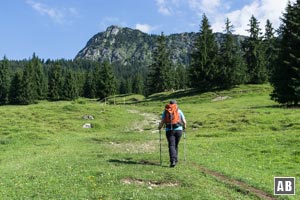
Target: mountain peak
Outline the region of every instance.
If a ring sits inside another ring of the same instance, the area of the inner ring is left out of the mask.
[[[109,33],[111,35],[117,35],[122,28],[122,27],[117,26],[115,25],[111,25],[113,26],[109,26],[106,30],[105,32]]]
[[[76,55],[75,59],[87,59],[102,62],[106,59],[112,63],[116,63],[124,65],[132,63],[139,63],[145,66],[152,64],[152,52],[156,45],[158,35],[150,35],[139,30],[113,25],[107,28],[106,31],[98,33],[95,35],[88,41],[86,46]],[[183,33],[173,34],[166,36],[166,44],[167,48],[170,53],[170,57],[173,63],[186,66],[190,61],[190,57],[191,53],[197,33],[192,32],[190,33]],[[215,34],[217,42],[221,40],[223,34]],[[238,41],[242,39],[237,38]]]

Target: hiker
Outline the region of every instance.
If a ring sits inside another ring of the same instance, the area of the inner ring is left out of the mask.
[[[165,107],[165,109],[162,114],[162,118],[160,123],[159,124],[158,129],[161,130],[161,128],[165,125],[166,136],[168,143],[169,152],[170,160],[170,167],[175,167],[178,161],[178,145],[180,141],[181,135],[182,137],[182,132],[186,127],[186,121],[183,112],[179,109],[176,101],[175,100],[171,100]]]

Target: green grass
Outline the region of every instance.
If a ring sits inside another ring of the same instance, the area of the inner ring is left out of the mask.
[[[161,93],[145,98],[141,96],[127,95],[112,97],[108,102],[116,102],[117,105],[108,105],[90,100],[82,99],[72,102],[43,102],[28,106],[0,106],[0,199],[144,199],[258,199],[257,197],[246,192],[241,188],[218,181],[215,177],[202,172],[199,167],[203,166],[237,180],[241,180],[250,185],[273,194],[273,176],[295,176],[299,179],[300,152],[299,147],[300,135],[299,109],[287,109],[279,106],[268,97],[272,87],[268,85],[251,85],[239,87],[228,91],[220,91],[201,94],[191,90],[172,93]],[[164,106],[170,99],[176,99],[184,112],[188,122],[186,146],[187,146],[187,162],[183,163],[183,139],[180,145],[180,163],[173,169],[168,168],[168,151],[165,137],[163,134],[162,148],[163,166],[159,166],[159,135],[156,129],[158,120]],[[81,117],[87,114],[93,115],[95,120],[85,120]],[[82,129],[84,123],[92,123],[93,129]],[[297,190],[294,197],[279,197],[281,198],[300,199],[300,194]],[[213,101],[217,96],[229,97],[222,101]],[[300,187],[298,181],[295,186]]]

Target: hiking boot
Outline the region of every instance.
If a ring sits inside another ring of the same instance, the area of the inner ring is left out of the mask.
[[[171,168],[175,167],[176,163],[174,160],[173,162],[171,162],[170,166]]]

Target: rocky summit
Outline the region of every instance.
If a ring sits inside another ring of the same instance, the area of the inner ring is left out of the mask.
[[[103,32],[98,33],[91,38],[83,49],[76,55],[75,59],[86,59],[103,62],[105,59],[112,63],[118,63],[124,65],[135,63],[142,63],[147,65],[151,63],[151,56],[153,49],[155,46],[158,35],[152,35],[144,33],[138,30],[125,27],[114,26],[110,26]],[[166,38],[166,44],[169,51],[171,59],[174,64],[178,64],[187,65],[190,60],[190,55],[197,33],[192,32],[190,33],[182,33],[167,35]],[[221,40],[222,34],[218,33],[215,33],[217,42]],[[239,41],[244,36],[239,36]]]

